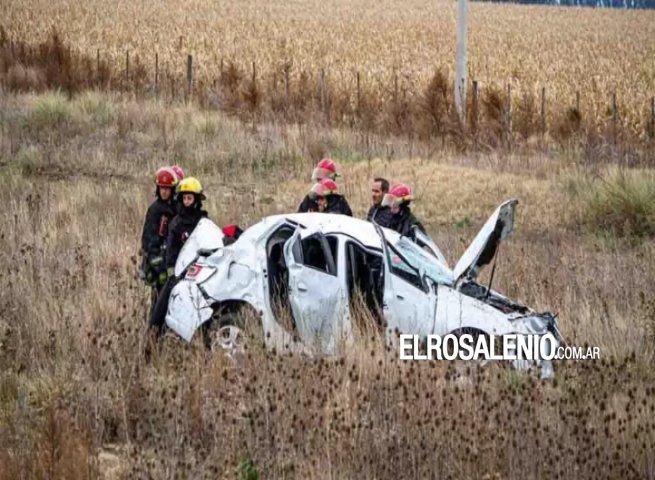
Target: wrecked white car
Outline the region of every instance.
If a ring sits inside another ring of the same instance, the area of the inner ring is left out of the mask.
[[[552,333],[560,341],[556,316],[549,313],[537,313],[476,282],[480,270],[494,258],[500,242],[512,232],[516,201],[511,199],[497,208],[452,270],[438,247],[426,236],[418,232],[415,242],[372,223],[342,215],[315,213],[279,215],[268,217],[247,229],[234,244],[223,246],[221,230],[209,220],[203,219],[185,245],[176,264],[176,275],[181,278],[171,293],[166,320],[167,326],[188,342],[199,329],[212,332],[226,348],[232,346],[242,333],[236,313],[249,308],[260,321],[260,330],[267,345],[282,351],[298,344],[308,351],[335,355],[341,342],[352,337],[352,310],[357,294],[388,335],[406,333],[422,335],[456,333],[492,335]],[[552,376],[551,362],[540,362],[542,376]],[[285,310],[290,321],[282,321],[280,312]],[[519,369],[530,366],[515,364]]]

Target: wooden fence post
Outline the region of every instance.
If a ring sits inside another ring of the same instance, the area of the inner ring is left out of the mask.
[[[155,93],[158,94],[159,73],[159,67],[158,52],[156,52],[155,55],[155,68],[154,83]]]
[[[541,96],[541,125],[542,135],[546,133],[547,124],[546,123],[546,86],[542,87]]]
[[[187,84],[187,101],[191,98],[193,78],[193,59],[191,54],[187,54],[187,72],[186,76]]]
[[[613,92],[611,98],[611,110],[612,128],[612,132],[613,140],[616,144],[617,136],[617,119],[618,115],[617,110],[617,103],[616,92]]]
[[[472,87],[472,112],[471,127],[473,131],[476,136],[476,142],[477,138],[479,115],[479,104],[478,106],[479,98],[479,85],[477,80],[473,80]]]
[[[397,104],[398,100],[398,81],[397,70],[394,69],[394,76],[393,80],[394,86],[394,103]]]
[[[324,114],[325,112],[325,72],[324,68],[321,68],[319,81],[320,103],[321,110]]]
[[[125,74],[126,88],[129,81],[129,50],[130,49],[126,50],[126,57],[125,70]]]
[[[251,78],[252,85],[251,90],[254,95],[251,102],[252,112],[251,111],[252,116],[253,130],[254,132],[255,127],[257,103],[257,97],[256,99],[257,94],[256,79],[256,65],[255,61],[252,61],[252,80]]]
[[[654,95],[651,99],[651,138],[655,139],[655,97]]]
[[[290,90],[289,73],[290,67],[287,63],[285,66],[284,72],[285,90],[285,95],[286,107],[289,108],[290,100]]]
[[[507,83],[507,97],[506,120],[506,127],[507,133],[508,145],[511,145],[512,129],[512,109],[511,92],[512,94],[511,87],[511,83]]]
[[[324,76],[324,83],[323,81],[324,89],[325,105],[326,119],[329,124],[330,122],[330,116],[331,104],[329,92],[328,81],[328,76],[327,71]]]
[[[361,94],[360,77],[360,73],[358,70],[356,73],[356,109],[358,116],[361,110]]]

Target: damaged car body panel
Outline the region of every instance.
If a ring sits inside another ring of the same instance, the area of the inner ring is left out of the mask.
[[[453,270],[453,275],[456,281],[458,281],[465,277],[475,279],[483,267],[493,259],[497,251],[501,241],[507,238],[513,229],[515,210],[518,202],[515,200],[508,200],[499,206],[483,226],[478,234],[457,263]]]
[[[224,235],[221,229],[213,222],[206,218],[202,218],[194,230],[192,235],[188,238],[180,252],[176,261],[175,268],[175,275],[180,276],[187,267],[196,260],[200,253],[207,255],[223,246],[223,241]]]
[[[173,289],[166,318],[167,325],[188,342],[201,325],[210,320],[217,305],[230,301],[235,301],[250,305],[261,317],[264,330],[268,339],[277,346],[288,344],[291,340],[291,336],[281,328],[271,315],[271,306],[267,300],[267,288],[265,284],[267,254],[257,249],[258,242],[270,232],[286,222],[281,219],[268,218],[246,231],[235,244],[225,249],[222,244],[216,249],[216,232],[221,230],[213,223],[215,228],[195,229],[185,244],[176,264],[176,272],[180,271],[184,276]],[[186,306],[189,313],[183,313],[182,305]],[[210,253],[205,257],[195,252]],[[195,259],[192,264],[187,263],[190,258]],[[200,296],[205,302],[197,301]]]
[[[210,305],[196,284],[190,281],[182,281],[177,284],[171,292],[169,302],[168,309],[165,319],[167,325],[175,332],[186,341],[190,342],[197,328],[208,320],[211,316],[213,311]]]
[[[315,229],[303,230],[297,229],[295,233],[284,245],[284,254],[289,276],[289,298],[296,327],[302,341],[320,351],[329,354],[334,354],[341,339],[345,337],[345,332],[349,331],[349,314],[343,285],[338,275],[337,263],[325,235]]]
[[[556,317],[550,313],[540,314],[475,281],[481,269],[493,260],[500,244],[513,230],[516,200],[508,200],[496,209],[452,270],[434,242],[425,235],[418,235],[414,241],[372,223],[341,215],[314,213],[279,215],[268,217],[247,229],[234,244],[216,247],[218,235],[208,241],[198,239],[184,246],[197,251],[184,257],[197,259],[190,265],[178,265],[187,274],[173,290],[166,320],[168,325],[188,342],[201,324],[212,320],[212,313],[227,303],[246,306],[257,313],[267,345],[277,348],[298,348],[302,351],[330,355],[338,353],[339,346],[352,340],[351,310],[357,298],[362,300],[382,329],[384,324],[388,336],[398,333],[425,335],[475,331],[483,335],[537,334],[554,333],[559,340]],[[200,234],[206,236],[216,231],[206,227]]]
[[[425,283],[425,271],[418,265],[409,261],[403,253],[401,246],[397,243],[395,247],[391,245],[380,227],[375,226],[380,237],[383,254],[384,281],[383,306],[388,333],[399,332],[426,335],[433,333],[435,329],[435,313],[436,301],[434,297],[434,289]],[[397,242],[408,241],[401,237]]]

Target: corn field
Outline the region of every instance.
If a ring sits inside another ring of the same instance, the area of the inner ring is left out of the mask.
[[[315,0],[258,2],[144,1],[128,2],[76,1],[4,0],[4,41],[32,46],[48,41],[54,27],[68,55],[84,59],[76,66],[77,83],[159,92],[172,98],[193,95],[204,105],[214,106],[254,121],[266,112],[283,113],[299,122],[318,111],[328,122],[399,134],[415,134],[424,137],[463,131],[451,105],[455,35],[455,3],[420,0],[405,2],[337,1],[327,4]],[[593,136],[647,140],[655,135],[655,43],[655,11],[619,11],[483,4],[470,5],[469,78],[480,84],[479,106],[469,94],[469,130],[486,131],[481,143],[496,146],[511,137],[526,140],[547,130],[553,138],[562,138],[581,131]],[[0,64],[0,75],[5,86],[33,89],[49,80],[13,47]],[[187,84],[187,55],[193,56],[191,90]]]

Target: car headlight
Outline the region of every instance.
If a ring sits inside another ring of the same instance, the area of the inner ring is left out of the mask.
[[[542,314],[540,315],[531,315],[511,320],[512,324],[516,329],[517,333],[530,334],[544,334],[549,332],[554,334],[558,339],[557,328],[557,322],[556,317],[550,314]]]

